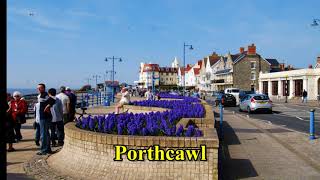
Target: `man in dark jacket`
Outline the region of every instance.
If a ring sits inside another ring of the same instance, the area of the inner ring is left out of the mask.
[[[39,92],[38,99],[38,100],[40,104],[40,108],[37,110],[39,111],[38,113],[40,117],[40,125],[41,143],[40,152],[37,153],[37,155],[45,155],[48,153],[52,153],[51,149],[50,140],[50,136],[49,132],[50,124],[52,119],[52,115],[51,114],[50,109],[55,103],[55,99],[49,96],[45,90],[45,84],[41,84],[43,83],[39,84],[38,84],[37,88]]]
[[[302,103],[307,103],[307,92],[304,88],[303,95],[302,93],[303,98]]]

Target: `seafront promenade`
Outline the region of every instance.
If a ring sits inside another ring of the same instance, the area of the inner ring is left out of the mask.
[[[255,179],[266,179],[270,178],[279,179],[320,179],[320,160],[318,154],[320,154],[320,143],[319,139],[312,141],[308,141],[308,135],[283,127],[263,122],[241,115],[235,114],[231,111],[224,111],[224,139],[221,144],[220,160],[221,164],[220,170],[220,176],[224,179],[240,179],[244,178]],[[38,177],[46,177],[47,172],[47,179],[59,179],[59,176],[52,176],[49,171],[44,171],[42,166],[39,165],[41,157],[36,155],[38,148],[34,142],[34,132],[32,125],[34,119],[30,118],[22,127],[22,133],[25,139],[20,142],[14,144],[16,152],[7,153],[7,175],[8,179],[34,179],[26,175],[24,168],[33,160],[39,161],[38,166],[28,167],[35,172],[42,173]],[[107,107],[100,106],[88,109],[86,113],[99,114],[114,112],[114,105]],[[218,109],[213,108],[217,115],[214,119],[219,120]],[[143,98],[133,96],[132,100],[140,100]],[[60,151],[60,148],[53,148],[53,151]],[[129,112],[135,112],[135,110],[129,108]]]

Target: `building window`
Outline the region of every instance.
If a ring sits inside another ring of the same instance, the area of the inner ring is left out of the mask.
[[[263,94],[268,94],[268,81],[263,81],[263,85],[262,90]]]
[[[168,81],[168,78],[166,78],[166,81]]]
[[[169,75],[168,71],[166,74],[167,75]]]
[[[251,64],[251,69],[256,69],[256,63],[257,62],[253,61],[249,64]]]
[[[255,72],[251,72],[251,80],[256,80],[256,73]]]
[[[278,95],[278,81],[272,81],[272,95]]]

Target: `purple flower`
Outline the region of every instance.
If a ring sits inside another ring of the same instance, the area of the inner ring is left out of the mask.
[[[193,125],[189,125],[187,130],[185,134],[187,138],[188,137],[192,137],[194,133],[195,128],[194,127]]]
[[[178,129],[177,128],[176,136],[182,136],[183,135],[183,131],[184,131],[183,125],[180,125]]]

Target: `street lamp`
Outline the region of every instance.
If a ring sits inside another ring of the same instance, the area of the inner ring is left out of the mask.
[[[288,95],[288,83],[287,78],[288,80],[288,75],[286,75],[285,78],[286,79],[285,82],[285,103],[287,103]]]
[[[117,74],[116,73],[116,71],[114,71],[114,73],[112,73],[113,71],[111,69],[110,71],[106,71],[106,75],[108,75],[109,72],[110,74],[110,79],[112,79],[112,74]]]
[[[310,25],[313,26],[319,26],[320,20],[320,19],[314,19],[312,24]]]
[[[102,77],[98,75],[93,75],[93,77],[96,81],[96,89],[97,91],[98,83],[97,82],[98,78]]]
[[[183,54],[183,59],[184,73],[184,81],[183,79],[184,82],[183,95],[185,95],[186,88],[185,83],[186,79],[185,78],[186,73],[185,58],[185,48],[188,47],[189,47],[189,50],[193,50],[193,46],[191,45],[184,44],[186,43],[184,41]]]
[[[114,70],[114,60],[119,60],[119,62],[122,62],[122,59],[121,58],[117,58],[113,56],[111,57],[106,57],[105,61],[112,60],[112,72],[116,72]],[[114,73],[112,73],[112,102],[114,102]]]

